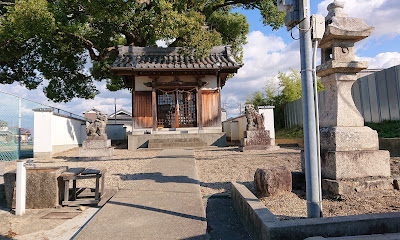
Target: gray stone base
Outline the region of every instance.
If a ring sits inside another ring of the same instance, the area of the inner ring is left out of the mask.
[[[37,167],[35,168],[27,168],[26,181],[26,209],[32,209],[53,208],[59,206],[64,193],[64,183],[60,176],[68,167]],[[15,207],[16,199],[16,193],[15,189],[16,179],[16,171],[5,173],[4,177],[5,195],[8,209],[11,209]]]
[[[134,151],[140,148],[148,148],[149,140],[156,139],[168,139],[189,138],[198,138],[205,142],[207,146],[211,146],[226,147],[226,133],[202,133],[174,134],[168,134],[162,133],[164,134],[152,134],[132,135],[128,135],[128,150]]]
[[[251,145],[249,146],[240,146],[239,149],[241,152],[253,150],[261,150],[274,151],[280,149],[280,147],[279,146],[263,145]]]
[[[107,140],[91,140],[83,141],[82,146],[85,149],[94,149],[103,148],[107,148],[111,147],[111,140],[109,139]]]
[[[361,151],[321,151],[321,173],[324,178],[335,179],[349,179],[369,177],[390,177],[390,155],[388,151],[380,150],[363,150]]]
[[[368,127],[326,127],[320,129],[321,149],[328,151],[344,151],[367,150],[378,150],[379,146],[378,135],[376,131]]]
[[[52,152],[34,152],[34,158],[47,159],[53,158],[52,157]]]
[[[271,139],[268,130],[253,130],[251,131],[246,131],[245,133],[245,137],[243,138],[241,142],[242,146],[259,145],[271,145]]]
[[[365,179],[344,180],[340,180],[322,179],[322,190],[330,192],[336,194],[350,194],[356,192],[368,191],[372,190],[376,190],[393,189],[393,178],[363,178]]]
[[[79,149],[79,158],[85,159],[88,160],[104,160],[111,159],[114,154],[113,153],[114,148],[110,147],[111,148],[102,148],[84,149]]]
[[[111,159],[114,154],[113,153],[114,148],[111,147],[111,140],[109,139],[107,140],[87,140],[82,143],[82,149],[79,149],[79,157],[86,160],[104,160]]]

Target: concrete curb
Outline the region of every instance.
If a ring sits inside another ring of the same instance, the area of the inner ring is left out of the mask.
[[[253,239],[277,239],[281,240],[288,239],[304,239],[308,237],[318,236],[327,237],[334,237],[364,235],[388,233],[395,233],[400,232],[400,212],[389,213],[371,214],[355,215],[349,216],[333,217],[318,219],[304,219],[280,221],[273,214],[243,185],[231,181],[231,193],[235,208]]]

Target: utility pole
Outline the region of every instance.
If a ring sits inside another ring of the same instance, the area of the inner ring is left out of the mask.
[[[320,170],[318,156],[318,152],[317,131],[316,114],[316,109],[314,99],[313,78],[312,53],[312,41],[310,15],[310,0],[277,0],[278,10],[286,12],[285,23],[289,31],[290,30],[299,24],[300,44],[301,66],[302,92],[303,102],[303,117],[304,147],[305,168],[306,184],[307,210],[308,218],[317,218],[322,216],[321,205]]]
[[[305,144],[304,148],[305,164],[307,206],[308,218],[317,218],[321,216],[320,201],[320,197],[319,170],[316,127],[316,111],[314,99],[313,81],[312,52],[312,45],[310,19],[310,0],[300,0],[300,16],[304,16],[304,20],[300,22],[300,42],[301,64],[302,89],[303,101],[303,118],[304,140]]]
[[[117,122],[116,118],[117,120],[116,111],[116,98],[113,100],[115,100],[114,103],[114,111],[115,109],[114,116],[114,124],[118,123]]]

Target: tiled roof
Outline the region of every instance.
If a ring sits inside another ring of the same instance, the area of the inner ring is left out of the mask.
[[[231,54],[230,47],[228,46],[221,46],[215,47],[210,51],[210,55],[207,57],[199,59],[191,55],[187,56],[180,54],[181,47],[176,47],[160,48],[124,46],[119,46],[119,55],[110,67],[113,70],[158,70],[166,70],[171,69],[178,70],[197,70],[195,69],[203,70],[236,70],[242,66],[236,62]]]

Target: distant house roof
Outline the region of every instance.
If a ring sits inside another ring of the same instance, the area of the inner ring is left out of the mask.
[[[230,46],[221,46],[215,47],[210,51],[210,55],[204,58],[196,58],[192,55],[186,56],[181,53],[183,48],[177,47],[160,48],[154,47],[145,47],[123,46],[118,46],[119,54],[114,63],[110,66],[111,70],[144,70],[151,71],[180,70],[193,70],[210,69],[231,72],[235,72],[243,65],[237,63],[231,54]]]
[[[8,122],[1,120],[0,121],[0,127],[8,127]]]
[[[121,108],[120,110],[119,110],[115,113],[110,114],[109,117],[110,118],[114,118],[114,117],[116,113],[117,119],[120,119],[127,118],[131,119],[132,117],[132,113],[126,110]]]

